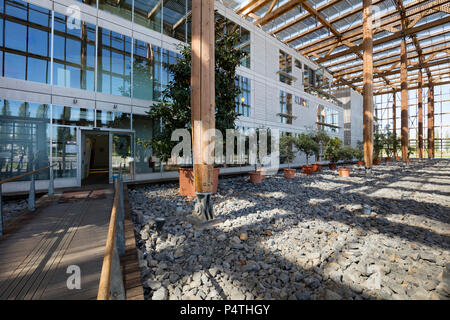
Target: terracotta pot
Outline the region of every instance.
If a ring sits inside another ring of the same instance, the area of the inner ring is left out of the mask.
[[[342,177],[349,177],[350,175],[350,169],[348,168],[339,168],[339,176]]]
[[[386,157],[385,160],[386,163],[392,162],[393,160],[393,158],[391,157]]]
[[[293,179],[295,176],[296,171],[295,169],[291,169],[287,168],[289,169],[284,169],[284,177],[287,179]]]
[[[260,184],[262,181],[264,177],[260,172],[256,172],[252,171],[254,172],[249,172],[250,179],[250,183],[256,184]]]
[[[335,163],[331,163],[330,162],[329,167],[331,170],[336,170],[337,166]]]
[[[409,157],[407,160],[407,163],[410,163],[411,161],[411,159]]]
[[[259,172],[262,177],[263,180],[265,178],[267,174],[267,170],[265,169],[257,169],[256,171],[258,174]]]
[[[400,161],[401,159],[401,157],[397,156],[395,158],[396,161]]]
[[[311,165],[304,165],[302,168],[302,173],[305,174],[312,175],[313,173],[313,166]]]
[[[321,164],[315,163],[316,164],[312,164],[313,170],[313,172],[321,172],[322,166]]]
[[[379,165],[381,161],[378,157],[377,159],[374,159],[373,162],[374,165]]]
[[[361,167],[362,166],[364,165],[364,161],[359,161],[358,160],[357,165]]]
[[[180,195],[185,196],[196,197],[195,191],[194,182],[193,168],[179,168],[179,177]],[[219,176],[220,168],[214,168],[213,173],[213,187],[212,194],[217,193],[218,187]]]

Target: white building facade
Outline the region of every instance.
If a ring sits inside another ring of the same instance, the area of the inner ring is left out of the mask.
[[[81,186],[91,173],[103,172],[106,180],[111,182],[112,176],[122,166],[127,179],[146,180],[176,177],[178,173],[173,166],[162,166],[151,156],[151,152],[136,141],[152,138],[155,125],[145,114],[149,107],[159,100],[170,79],[166,66],[176,61],[179,46],[189,42],[191,0],[127,0],[123,1],[95,0],[27,0],[0,0],[1,29],[0,50],[0,178],[4,179],[50,165],[54,165],[55,187]],[[232,23],[240,25],[244,38],[243,45],[250,56],[237,71],[242,92],[238,107],[242,114],[236,124],[239,128],[276,128],[283,132],[296,134],[321,128],[344,141],[344,108],[328,94],[330,89],[316,90],[312,86],[305,89],[304,84],[320,80],[326,89],[332,76],[294,50],[240,17],[217,1],[216,12]],[[23,191],[28,189],[29,180],[5,184],[3,192]],[[47,189],[49,172],[44,172],[38,176],[37,189]],[[222,169],[222,172],[247,171],[252,167],[237,166]],[[301,164],[304,159],[298,158],[295,163]]]

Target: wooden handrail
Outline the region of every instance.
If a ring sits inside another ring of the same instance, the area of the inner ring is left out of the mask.
[[[121,178],[120,173],[119,175],[115,189],[115,195],[112,209],[107,238],[104,257],[102,267],[100,278],[97,300],[109,300],[110,296],[111,274],[115,243],[117,214],[119,203],[119,197]]]
[[[6,179],[0,181],[0,185],[18,180],[25,177],[38,173],[42,171],[50,168],[58,164],[56,162],[55,164],[42,168],[26,173],[10,178]]]

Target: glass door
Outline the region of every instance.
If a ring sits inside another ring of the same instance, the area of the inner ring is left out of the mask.
[[[122,176],[123,180],[131,180],[134,176],[134,165],[133,167],[134,152],[133,133],[124,133],[110,132],[110,148],[111,152],[110,177],[112,182],[112,175],[119,173],[120,168],[122,168]]]

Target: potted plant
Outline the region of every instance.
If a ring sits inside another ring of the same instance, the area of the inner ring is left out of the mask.
[[[280,138],[280,144],[279,146],[280,154],[287,163],[289,167],[284,169],[284,177],[287,179],[293,179],[295,176],[296,171],[295,169],[291,169],[290,166],[294,159],[295,154],[293,150],[294,142],[295,139],[292,136],[284,135]]]
[[[339,158],[340,160],[351,161],[354,159],[355,151],[355,149],[350,146],[342,146],[338,151]],[[339,175],[342,177],[349,177],[350,175],[350,169],[348,168],[339,168]]]
[[[314,173],[315,172],[320,172],[322,167],[322,165],[318,163],[317,162],[320,161],[320,156],[324,151],[327,145],[330,140],[330,138],[323,130],[319,130],[312,135],[312,137],[316,142],[319,146],[316,153],[315,154],[316,158],[316,163],[312,164]]]
[[[374,156],[373,164],[376,165],[377,165],[381,162],[380,157],[381,152],[383,149],[383,134],[379,133],[375,133],[374,136],[373,146]]]
[[[363,143],[362,141],[358,141],[357,143],[357,147],[354,150],[354,155],[358,160],[357,165],[359,166],[363,166],[364,164],[364,160],[363,162],[364,156]]]
[[[190,97],[191,93],[191,46],[180,46],[180,56],[175,64],[168,64],[166,67],[171,76],[170,83],[163,92],[161,102],[150,107],[147,113],[155,122],[162,124],[149,142],[155,156],[160,158],[162,163],[167,161],[171,156],[172,149],[179,142],[171,141],[172,132],[177,129],[184,128],[192,132]],[[235,83],[236,79],[236,70],[246,53],[239,49],[240,37],[239,30],[217,38],[215,45],[215,86],[216,94],[215,99],[216,113],[215,117],[216,123],[216,129],[220,130],[225,137],[226,129],[235,128],[235,120],[241,115],[236,111],[235,102],[241,90]],[[192,165],[186,165],[179,168],[180,193],[185,196],[195,196],[194,188],[193,169]],[[214,167],[213,186],[213,193],[217,190],[219,169]],[[220,26],[216,24],[216,34],[221,31]],[[192,155],[183,155],[184,158],[192,159]]]
[[[329,162],[330,160],[329,167],[332,170],[336,170],[337,166],[336,164],[339,159],[339,150],[342,144],[342,142],[339,138],[335,137],[331,139],[330,140],[327,145],[324,154],[325,157]]]
[[[393,158],[392,157],[394,153],[395,142],[395,138],[393,133],[388,133],[382,137],[383,144],[384,146],[384,150],[386,154],[385,162],[387,163],[392,162]]]
[[[306,166],[302,166],[302,172],[305,174],[312,174],[313,172],[313,167],[309,165],[309,157],[319,152],[319,145],[310,135],[302,133],[303,134],[298,135],[294,140],[294,144],[297,150],[304,153],[306,157]]]

